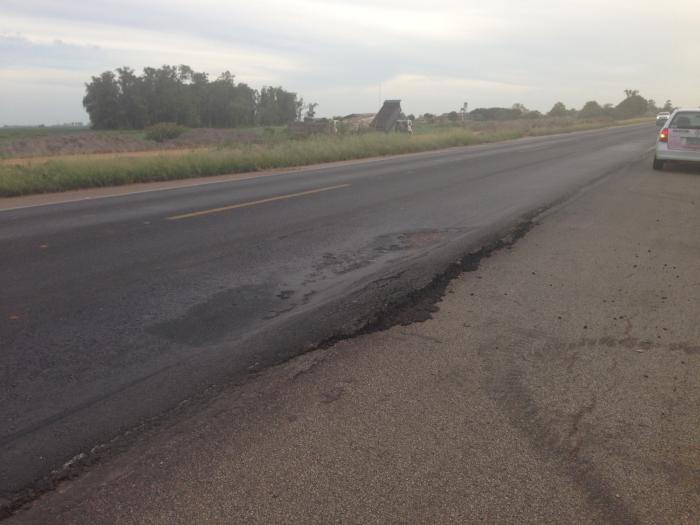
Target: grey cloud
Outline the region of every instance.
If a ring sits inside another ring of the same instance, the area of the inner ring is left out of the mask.
[[[54,68],[88,70],[99,68],[108,56],[106,52],[95,46],[78,46],[67,44],[59,40],[47,44],[41,43],[34,43],[21,36],[0,36],[0,68]]]
[[[241,50],[211,61],[212,74],[228,68],[241,80],[258,87],[261,82],[279,83],[322,102],[321,114],[348,113],[377,104],[374,88],[404,74],[532,86],[512,101],[513,93],[479,89],[479,83],[454,83],[474,87],[453,93],[449,100],[432,100],[427,92],[412,110],[416,112],[446,110],[454,100],[468,99],[477,105],[507,105],[517,101],[538,109],[548,109],[556,99],[577,107],[589,99],[617,103],[624,88],[634,88],[659,101],[669,97],[687,105],[700,103],[691,87],[700,81],[689,47],[697,40],[692,15],[700,12],[691,0],[676,1],[673,8],[658,14],[651,1],[639,0],[633,8],[624,0],[574,2],[493,0],[488,3],[451,0],[436,0],[429,10],[422,0],[345,1],[339,0],[279,2],[285,13],[259,13],[250,2],[222,2],[219,10],[211,2],[196,4],[174,0],[167,4],[124,0],[101,2],[82,0],[5,0],[0,9],[6,14],[39,20],[51,20],[58,24],[104,28],[121,32],[128,41],[131,30],[150,31],[154,40],[161,36],[198,38],[214,52],[229,45]],[[7,35],[0,40],[0,68],[28,67],[79,70],[93,74],[122,65],[159,65],[164,55],[143,49],[115,49],[52,43],[37,44],[14,36],[0,19],[0,31]],[[465,37],[475,34],[480,38],[431,38],[429,33],[412,35],[410,28],[402,33],[384,34],[375,26],[342,20],[343,11],[325,11],[325,18],[318,18],[313,6],[361,5],[369,11],[378,5],[404,13],[435,13],[468,22],[473,14],[494,23],[494,34],[465,22]],[[259,63],[259,71],[270,72],[270,80],[247,78],[245,72],[255,69],[243,55],[259,52],[280,58],[276,63]],[[659,24],[671,25],[676,29],[659,45]],[[666,73],[684,76],[685,83],[671,85],[663,80]],[[301,68],[282,68],[286,60],[300,62]],[[76,85],[76,97],[82,96],[82,85]],[[190,66],[200,70],[202,66],[190,59]]]

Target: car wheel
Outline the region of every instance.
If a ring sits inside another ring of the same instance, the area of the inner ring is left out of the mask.
[[[656,158],[654,158],[653,165],[653,169],[656,170],[662,170],[664,166],[665,162],[664,160],[660,160]]]

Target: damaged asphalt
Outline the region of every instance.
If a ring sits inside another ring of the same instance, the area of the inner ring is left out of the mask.
[[[264,339],[271,334],[258,333],[252,341],[277,350],[264,356],[243,353],[242,359],[247,375],[258,372],[273,364],[286,360],[299,352],[330,347],[339,340],[382,330],[398,324],[406,326],[419,321],[426,321],[436,310],[435,303],[440,299],[452,280],[462,272],[476,269],[480,260],[501,248],[509,247],[533,225],[529,218],[514,229],[506,226],[509,220],[492,222],[490,230],[465,229],[452,226],[448,228],[423,228],[407,234],[385,236],[388,242],[382,242],[377,257],[378,247],[368,247],[381,263],[384,256],[391,256],[408,248],[413,259],[406,260],[404,269],[399,265],[384,277],[378,278],[368,271],[377,269],[363,260],[337,256],[330,253],[298,279],[305,285],[346,276],[361,277],[354,284],[361,291],[370,288],[383,288],[382,293],[371,298],[360,295],[343,299],[340,290],[333,291],[341,305],[345,299],[349,302],[342,310],[322,312],[310,321],[317,326],[307,332],[316,334],[318,343],[303,336],[305,326],[298,315],[273,334],[278,340],[295,341],[295,345],[276,345]],[[195,409],[188,410],[188,405],[196,405],[198,399],[205,403],[212,394],[227,388],[224,382],[192,395],[184,396],[165,418],[140,418],[138,425],[131,425],[132,430],[110,435],[109,439],[92,440],[98,444],[91,452],[86,448],[68,464],[31,486],[29,490],[16,492],[15,506],[55,487],[58,481],[78,474],[84,466],[111,455],[113,449],[129,448],[138,433],[133,430],[141,427],[141,432],[169,425],[169,417],[188,417],[195,413]],[[149,324],[148,332],[163,340],[191,346],[211,345],[222,337],[231,336],[229,329],[215,314],[218,303],[231,307],[226,290],[199,305],[192,306],[191,311],[179,318]],[[619,158],[617,168],[593,166],[583,179],[589,184],[629,163],[630,147],[611,149]],[[420,259],[432,251],[441,255],[447,269],[436,278],[414,271],[421,263]],[[461,236],[467,244],[485,247],[460,259],[453,263],[445,262],[456,255],[455,236]],[[291,288],[268,286],[270,293],[282,302],[291,301],[302,295]],[[303,312],[317,291],[307,289],[300,302],[294,305],[298,313]],[[206,330],[201,330],[202,339],[191,329],[182,329],[193,319],[205,324]],[[285,306],[280,309],[270,311],[265,320],[285,317]],[[345,319],[354,318],[354,322],[339,325],[338,313],[345,314]],[[561,188],[553,188],[551,195],[558,195],[558,200],[562,199]],[[209,367],[222,365],[222,360],[210,360]],[[261,291],[252,285],[250,297],[254,297]],[[582,182],[569,185],[569,191],[574,191]],[[406,294],[406,283],[410,283],[414,291]],[[502,240],[503,230],[512,232]],[[331,393],[328,397],[332,402],[336,394]],[[452,244],[453,252],[445,249]],[[519,209],[511,212],[517,217]],[[98,399],[97,409],[103,402]],[[638,157],[639,153],[634,153],[632,159]],[[562,158],[559,152],[555,157]]]
[[[437,305],[444,295],[450,283],[464,272],[477,271],[481,260],[502,249],[511,247],[528,233],[535,223],[527,218],[513,228],[493,236],[493,240],[484,240],[482,247],[461,257],[458,261],[448,264],[442,272],[436,275],[422,288],[403,293],[395,302],[384,305],[383,309],[372,313],[370,317],[354,320],[351,333],[348,329],[298,351],[297,355],[330,348],[340,342],[389,329],[394,326],[406,326],[427,321],[439,310]],[[139,439],[170,421],[191,415],[226,386],[212,385],[204,391],[193,397],[183,400],[177,407],[114,436],[107,442],[98,444],[88,451],[81,452],[45,476],[0,501],[0,519],[6,518],[66,482],[77,478],[93,466],[127,450]],[[192,316],[200,322],[202,315],[187,316],[181,321],[173,321],[168,329],[175,331],[174,337],[189,338],[193,332],[199,334],[190,325]],[[217,296],[214,306],[209,305],[211,319],[220,318],[222,313],[228,318],[231,301]],[[400,280],[407,271],[403,270],[394,275],[370,282],[369,287],[384,287],[388,282]],[[257,362],[248,369],[248,377],[242,379],[241,384],[266,368]],[[279,293],[280,299],[289,299],[294,293],[286,290]],[[216,338],[216,333],[211,334],[211,327],[209,323],[206,335]],[[544,210],[538,210],[530,215],[538,216]],[[202,340],[193,340],[194,345]],[[567,197],[562,197],[559,201],[565,201]],[[257,289],[250,293],[258,293]]]
[[[580,194],[574,200],[542,215],[526,237],[489,254],[450,281],[429,318],[344,340],[260,372],[243,385],[222,390],[204,407],[139,436],[127,450],[62,484],[7,521],[12,524],[55,523],[329,523],[697,523],[700,506],[700,384],[700,326],[696,321],[700,292],[700,245],[696,234],[700,223],[700,172],[682,168],[657,174],[645,158]]]

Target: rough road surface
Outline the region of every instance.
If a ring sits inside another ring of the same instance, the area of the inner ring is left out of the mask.
[[[640,125],[315,167],[254,177],[226,177],[167,190],[161,184],[114,197],[53,203],[31,197],[0,201],[0,499],[30,497],[51,485],[40,481],[71,459],[143,423],[170,411],[213,386],[226,385],[330,340],[358,334],[396,303],[411,301],[410,293],[430,285],[456,259],[517,224],[533,212],[641,158],[654,143],[654,126]]]
[[[432,319],[344,341],[328,349],[311,352],[258,375],[241,387],[222,392],[205,410],[141,436],[130,450],[101,464],[9,519],[9,524],[324,523],[700,523],[700,395],[700,170],[652,172],[648,158],[602,181],[565,206],[547,213],[522,240],[482,261],[480,267],[453,280]]]

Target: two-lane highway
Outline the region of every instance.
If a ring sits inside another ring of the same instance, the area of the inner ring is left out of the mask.
[[[634,126],[352,163],[190,187],[0,211],[0,493],[8,494],[28,485],[79,452],[85,451],[148,417],[157,415],[213,384],[237,380],[248,371],[285,359],[337,333],[351,333],[358,322],[384,307],[386,303],[425,285],[451,261],[533,212],[647,154],[654,141],[654,127]]]

